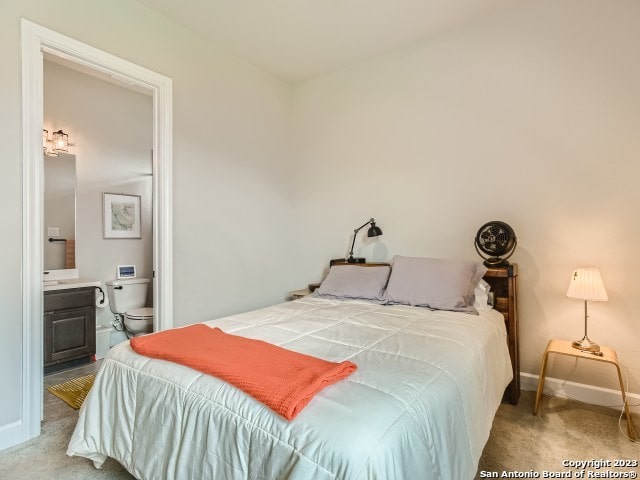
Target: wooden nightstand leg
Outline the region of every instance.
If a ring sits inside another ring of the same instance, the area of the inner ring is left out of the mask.
[[[621,370],[618,363],[614,363],[618,373],[619,380],[626,418],[628,435],[632,440],[636,440],[638,437],[632,419],[628,406],[626,396]]]
[[[534,409],[534,415],[538,415],[539,406],[540,408],[541,399],[544,389],[545,378],[546,374],[547,364],[549,353],[548,348],[543,356],[539,377],[539,380],[537,389],[535,402]]]

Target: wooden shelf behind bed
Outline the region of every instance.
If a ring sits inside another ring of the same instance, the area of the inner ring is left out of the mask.
[[[491,290],[494,294],[494,308],[503,314],[507,331],[508,346],[513,370],[513,380],[507,388],[505,392],[505,396],[511,404],[516,405],[519,399],[520,393],[519,343],[518,336],[517,284],[518,270],[518,264],[510,264],[504,267],[489,268],[484,278],[491,286]]]

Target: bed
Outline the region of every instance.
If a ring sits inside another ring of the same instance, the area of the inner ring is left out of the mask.
[[[260,340],[331,361],[352,360],[359,368],[347,378],[323,390],[290,423],[232,385],[181,365],[137,355],[127,341],[109,350],[81,412],[66,453],[86,457],[99,467],[108,456],[114,458],[139,479],[281,479],[470,479],[475,476],[479,459],[490,432],[493,419],[513,372],[507,345],[504,317],[494,309],[484,309],[477,314],[422,308],[406,304],[387,304],[369,299],[334,298],[326,295],[312,296],[250,312],[205,322],[226,332]]]

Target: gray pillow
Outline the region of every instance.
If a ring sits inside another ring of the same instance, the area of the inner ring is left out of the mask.
[[[392,262],[392,269],[386,292],[386,302],[392,304],[401,304],[426,307],[434,309],[477,313],[473,306],[475,287],[485,274],[487,269],[481,263],[463,260],[436,259],[428,258],[395,256]]]
[[[342,265],[335,265],[331,267],[327,276],[315,292],[317,296],[341,299],[362,299],[384,301],[384,292],[389,276],[391,269],[388,265],[371,267],[372,266]]]

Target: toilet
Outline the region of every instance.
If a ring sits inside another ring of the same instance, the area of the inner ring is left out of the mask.
[[[124,323],[127,330],[135,335],[150,333],[153,331],[153,316],[154,312],[152,307],[144,307],[131,310],[125,313]]]
[[[107,281],[106,283],[110,309],[114,314],[119,316],[127,331],[136,336],[153,332],[153,308],[149,307],[145,307],[148,287],[150,280],[143,278],[130,278]]]

